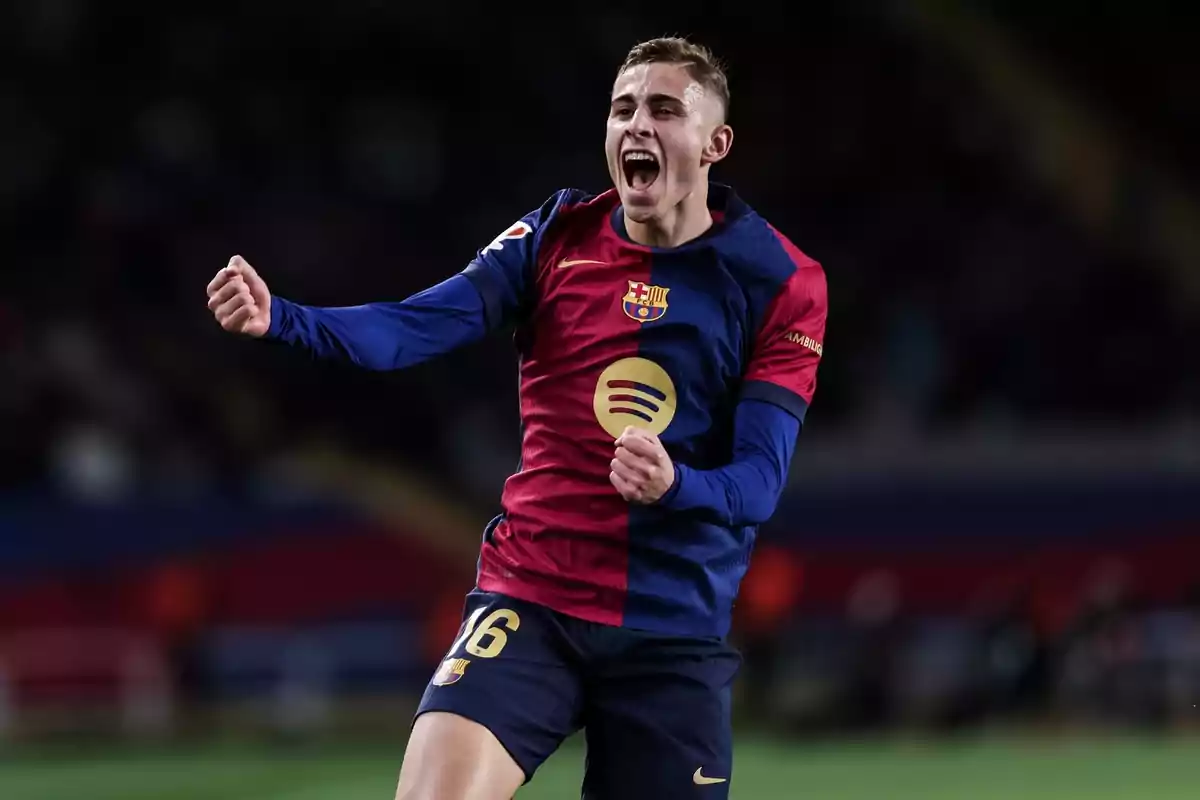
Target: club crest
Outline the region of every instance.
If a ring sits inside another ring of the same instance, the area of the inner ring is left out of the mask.
[[[457,682],[464,676],[466,669],[470,662],[469,659],[459,658],[448,658],[442,662],[432,681],[435,686],[445,686],[453,684]]]
[[[628,280],[628,290],[622,299],[622,306],[625,314],[639,323],[643,323],[658,320],[664,316],[668,307],[667,296],[670,288],[657,286],[635,281]]]

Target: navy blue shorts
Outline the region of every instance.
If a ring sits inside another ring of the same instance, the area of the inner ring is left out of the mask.
[[[587,750],[583,795],[584,800],[688,798],[727,798],[732,771],[731,687],[741,657],[723,641],[656,634],[588,622],[503,595],[475,591],[467,596],[463,627],[425,692],[417,714],[445,710],[485,725],[505,747],[530,780],[539,766],[572,734],[584,728]]]

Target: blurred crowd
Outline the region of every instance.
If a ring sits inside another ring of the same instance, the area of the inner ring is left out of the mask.
[[[755,723],[791,735],[824,735],[831,731],[858,733],[897,729],[946,732],[993,727],[1042,727],[1065,730],[1134,728],[1149,731],[1196,732],[1200,718],[1200,581],[1173,603],[1148,602],[1118,559],[1097,565],[1073,593],[1060,593],[1060,603],[1048,603],[1042,590],[1029,585],[940,613],[914,613],[896,576],[885,569],[863,574],[847,595],[845,607],[829,614],[796,614],[781,604],[774,620],[762,596],[761,576],[785,558],[773,552],[768,560],[755,562],[759,577],[749,584],[737,633],[746,660],[740,684],[746,696],[742,711]]]
[[[399,299],[460,269],[482,243],[562,185],[605,189],[601,144],[606,92],[623,51],[638,38],[687,27],[731,62],[736,151],[719,174],[828,270],[832,310],[813,428],[820,431],[1008,430],[1082,421],[1111,426],[1156,424],[1196,408],[1197,379],[1171,356],[1197,318],[1150,256],[1111,246],[1082,228],[1020,157],[1028,144],[958,60],[923,41],[886,5],[854,3],[805,10],[799,30],[756,16],[720,28],[664,6],[652,12],[596,11],[551,35],[531,24],[433,6],[417,10],[369,2],[250,8],[222,17],[205,5],[151,6],[126,16],[96,2],[27,2],[11,5],[0,38],[16,82],[3,97],[0,197],[14,226],[0,316],[5,376],[0,405],[9,456],[0,467],[3,483],[98,480],[106,492],[143,478],[176,486],[242,477],[266,455],[306,438],[323,437],[409,461],[491,499],[515,452],[515,366],[503,337],[402,375],[374,376],[326,365],[307,365],[268,346],[250,346],[218,333],[203,307],[203,286],[234,252],[249,258],[278,294],[316,305]],[[1168,51],[1139,50],[1124,78],[1084,87],[1086,99],[1114,117],[1135,114],[1149,93],[1196,85],[1175,79]],[[1118,20],[1088,29],[1087,39],[1057,36],[1045,16],[1014,14],[1012,35],[1053,54],[1063,45],[1074,72],[1113,67],[1106,48]],[[1187,131],[1161,108],[1153,117],[1137,116],[1138,144],[1187,163]]]

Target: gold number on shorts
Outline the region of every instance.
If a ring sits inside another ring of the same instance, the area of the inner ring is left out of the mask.
[[[477,608],[471,615],[463,625],[459,635],[451,645],[445,657],[450,658],[457,649],[461,646],[464,641],[472,632],[479,619],[486,609],[482,608]]]
[[[520,625],[519,615],[511,609],[503,608],[494,611],[483,620],[466,641],[466,653],[481,658],[496,658],[507,644],[508,633],[516,631]],[[469,622],[473,623],[479,618],[475,615]],[[486,646],[482,646],[483,641],[491,637]],[[503,627],[498,627],[496,623],[501,623]]]

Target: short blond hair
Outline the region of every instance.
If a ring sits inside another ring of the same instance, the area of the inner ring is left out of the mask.
[[[694,80],[720,100],[725,114],[729,113],[730,93],[724,66],[708,48],[681,37],[661,37],[638,43],[630,50],[620,68],[619,74],[635,66],[646,64],[662,63],[683,65]]]

